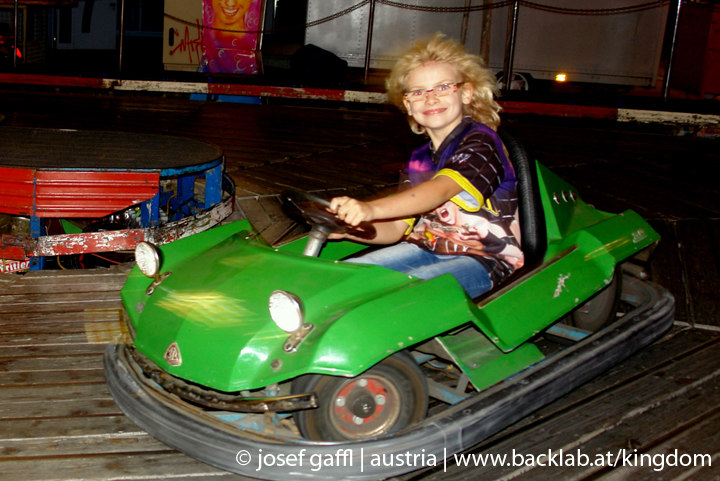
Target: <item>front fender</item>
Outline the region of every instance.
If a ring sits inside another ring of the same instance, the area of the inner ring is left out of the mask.
[[[313,343],[314,354],[312,363],[306,370],[312,373],[346,376],[356,376],[392,354],[463,325],[474,319],[471,310],[472,302],[452,275],[447,274],[439,277],[417,283],[359,306],[333,322]]]

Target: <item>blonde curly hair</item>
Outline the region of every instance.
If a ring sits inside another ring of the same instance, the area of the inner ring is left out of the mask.
[[[470,104],[463,104],[463,114],[496,130],[500,123],[499,112],[501,108],[495,100],[495,96],[499,94],[496,77],[485,66],[483,60],[478,56],[469,53],[459,44],[448,38],[443,33],[436,33],[428,42],[418,42],[397,61],[386,81],[386,88],[390,102],[399,107],[402,112],[407,113],[403,100],[407,87],[408,78],[414,70],[423,65],[433,62],[449,64],[457,70],[463,82],[471,84],[473,88],[473,94]],[[412,116],[408,115],[408,121],[413,131],[418,134],[425,134],[425,128],[417,123]]]

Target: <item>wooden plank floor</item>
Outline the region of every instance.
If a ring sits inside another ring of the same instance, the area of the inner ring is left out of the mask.
[[[483,443],[468,454],[511,454],[581,453],[596,461],[596,455],[625,453],[710,455],[713,466],[643,466],[534,466],[460,466],[452,459],[443,467],[413,473],[401,479],[647,479],[720,480],[720,385],[720,318],[718,314],[720,197],[712,169],[719,161],[718,141],[666,135],[606,125],[548,121],[544,119],[512,118],[505,122],[515,129],[538,158],[580,189],[583,199],[609,212],[634,208],[665,236],[649,268],[654,280],[670,289],[677,299],[676,327],[662,340],[616,368]],[[0,276],[0,479],[37,480],[94,479],[240,479],[184,456],[149,437],[123,416],[106,391],[100,357],[105,344],[122,335],[118,291],[125,274],[121,268],[99,271],[65,271]],[[283,213],[276,198],[288,186],[333,194],[373,195],[393,186],[404,157],[421,140],[409,133],[403,117],[391,112],[290,107],[275,105],[251,106],[147,97],[64,95],[0,91],[0,113],[6,117],[4,125],[56,128],[115,130],[183,136],[215,143],[227,153],[227,169],[238,184],[238,207],[271,241],[300,231]]]
[[[207,476],[233,477],[178,453],[146,434],[123,415],[108,392],[102,368],[102,353],[107,343],[116,342],[124,336],[119,290],[126,276],[127,268],[120,267],[105,270],[32,272],[22,276],[0,274],[2,311],[0,315],[0,479],[32,480],[109,479],[162,479],[179,475],[184,479],[203,479]]]
[[[430,470],[419,475],[408,475],[401,479],[449,480],[494,479],[544,480],[551,479],[580,480],[631,479],[635,480],[674,479],[717,479],[720,454],[720,407],[717,402],[720,391],[720,333],[675,327],[666,337],[612,370],[502,432],[465,454],[464,460],[458,456],[448,461],[446,469]],[[632,456],[623,464],[623,459],[630,455],[675,453],[676,448],[680,454],[708,454],[704,468],[692,466],[662,466],[660,458],[644,459],[644,467],[635,468],[639,463]],[[499,466],[474,466],[486,454],[507,457]],[[549,458],[536,458],[550,453],[556,454],[555,464],[548,466],[526,466],[528,455],[547,465]],[[607,467],[608,461],[613,464],[619,457],[620,461],[615,469]],[[568,465],[568,456],[575,459],[574,465]],[[599,455],[605,465],[598,465]]]
[[[0,479],[37,480],[92,479],[181,479],[235,478],[174,451],[144,433],[123,416],[108,393],[102,372],[101,353],[106,344],[123,338],[118,290],[126,274],[122,268],[99,271],[71,271],[32,273],[24,276],[2,275],[0,322]],[[537,455],[551,451],[595,456],[609,452],[614,456],[622,450],[653,454],[672,453],[710,454],[714,463],[720,462],[720,407],[717,402],[720,386],[720,331],[676,327],[668,336],[616,368],[511,427],[466,454]],[[469,468],[451,458],[445,470],[439,469],[409,475],[401,479],[546,479],[550,475],[558,479],[617,479],[621,471],[635,479],[658,479],[654,468],[636,469],[627,466],[613,471],[596,466],[528,469],[517,466]],[[709,473],[718,473],[716,468],[692,469],[666,468],[663,479],[709,479]]]

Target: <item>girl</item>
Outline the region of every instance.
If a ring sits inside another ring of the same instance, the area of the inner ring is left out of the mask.
[[[397,62],[386,82],[389,99],[407,113],[412,131],[429,137],[429,143],[416,150],[406,166],[399,193],[390,197],[364,202],[348,197],[332,198],[330,210],[347,223],[355,227],[362,222],[372,222],[378,234],[370,241],[351,234],[334,235],[362,242],[393,245],[347,261],[380,265],[424,279],[452,273],[471,297],[477,297],[502,281],[523,264],[517,217],[517,181],[502,144],[495,131],[500,123],[499,106],[493,98],[497,88],[494,75],[483,66],[480,58],[466,52],[463,47],[437,33],[428,43],[418,43]]]

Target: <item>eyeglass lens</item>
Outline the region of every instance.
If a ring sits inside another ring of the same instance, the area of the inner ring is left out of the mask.
[[[441,97],[449,95],[456,92],[460,83],[448,83],[439,85],[430,89],[412,91],[405,94],[405,97],[411,102],[421,101],[426,99],[431,92],[437,97]]]

